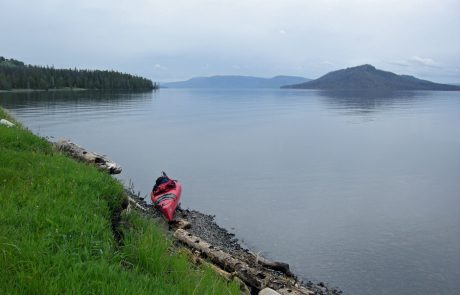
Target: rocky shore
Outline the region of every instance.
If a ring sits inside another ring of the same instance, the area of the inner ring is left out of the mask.
[[[125,190],[128,200],[112,222],[113,231],[117,239],[117,227],[122,209],[136,210],[146,217],[154,219],[157,224],[164,226],[166,232],[170,232],[176,243],[190,251],[192,259],[198,264],[206,263],[218,273],[228,280],[236,280],[240,285],[242,294],[255,294],[264,295],[268,294],[315,295],[334,295],[343,294],[340,289],[329,286],[323,282],[301,281],[291,271],[288,264],[283,262],[272,261],[261,256],[242,246],[232,233],[221,227],[214,221],[214,216],[202,213],[196,210],[177,208],[175,213],[173,222],[167,222],[159,211],[136,192],[132,183]],[[121,167],[104,156],[90,152],[79,146],[69,141],[64,140],[54,143],[55,148],[68,154],[78,160],[93,164],[100,169],[111,174],[121,173]]]
[[[234,258],[239,260],[246,264],[251,268],[269,275],[271,279],[268,286],[275,290],[279,290],[279,294],[300,294],[323,295],[333,295],[344,294],[341,290],[335,287],[331,287],[327,283],[321,282],[305,281],[301,280],[290,271],[288,264],[280,262],[274,262],[262,257],[241,245],[235,235],[224,228],[220,227],[215,221],[215,217],[195,210],[179,208],[176,210],[175,219],[180,221],[181,225],[169,224],[163,219],[162,214],[142,198],[139,193],[136,193],[131,185],[126,191],[131,203],[131,207],[159,223],[164,225],[165,229],[172,233],[179,227],[185,227],[188,233],[201,239],[212,245],[210,248],[218,249],[230,254]],[[256,294],[261,290],[253,290],[258,288],[252,288],[251,294]],[[194,250],[196,254],[200,255],[199,251]]]

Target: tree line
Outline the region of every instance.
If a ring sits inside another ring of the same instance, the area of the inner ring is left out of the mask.
[[[14,59],[6,59],[0,55],[0,90],[25,89],[43,89],[47,90],[52,89],[72,88],[95,89],[134,90],[150,90],[159,88],[159,84],[148,79],[141,77],[115,71],[101,70],[58,69],[51,67],[47,67],[26,65],[22,62]]]

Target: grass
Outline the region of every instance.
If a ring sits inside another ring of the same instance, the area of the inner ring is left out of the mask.
[[[76,162],[53,150],[50,144],[20,126],[10,128],[0,125],[0,294],[240,294],[236,283],[228,283],[216,275],[212,270],[192,265],[181,251],[174,247],[163,231],[152,222],[133,211],[122,214],[121,229],[124,237],[122,246],[118,245],[114,239],[111,227],[111,217],[120,207],[124,199],[122,186],[118,181],[88,165]],[[12,120],[0,107],[0,117]]]

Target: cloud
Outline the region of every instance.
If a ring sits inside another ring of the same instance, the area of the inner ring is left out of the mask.
[[[388,62],[388,64],[395,65],[403,67],[424,67],[439,68],[442,66],[437,62],[435,61],[431,58],[415,56],[411,56],[413,57],[408,58],[405,60],[395,60]]]
[[[160,69],[167,70],[168,68],[163,66],[159,64],[155,64],[154,67],[156,69]]]
[[[425,58],[417,56],[412,56],[409,60],[410,63],[416,64],[429,67],[440,67],[440,65],[432,59],[430,58]]]
[[[273,0],[176,0],[170,1],[148,0],[77,0],[72,2],[55,0],[32,1],[26,0],[0,1],[0,11],[9,11],[0,17],[0,37],[10,42],[0,42],[0,54],[38,65],[53,64],[57,67],[110,68],[146,76],[155,80],[170,79],[174,77],[187,78],[200,75],[224,74],[231,72],[257,76],[272,76],[283,74],[316,77],[331,69],[367,63],[378,65],[383,61],[393,61],[394,67],[400,70],[429,71],[435,75],[441,74],[449,67],[459,68],[460,0],[347,0],[312,1],[298,0],[277,1]],[[24,21],[16,21],[19,14]],[[239,64],[240,70],[231,66]]]

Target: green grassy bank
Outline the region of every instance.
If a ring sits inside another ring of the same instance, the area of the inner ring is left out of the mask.
[[[112,233],[111,219],[124,200],[122,185],[111,177],[86,164],[78,163],[57,152],[44,140],[34,135],[20,126],[10,128],[0,125],[0,294],[230,294],[239,294],[238,285],[226,283],[209,269],[197,267],[188,262],[186,255],[174,248],[161,229],[134,211],[122,214],[120,229],[123,234],[122,244],[118,245]],[[0,118],[12,119],[0,107]]]

